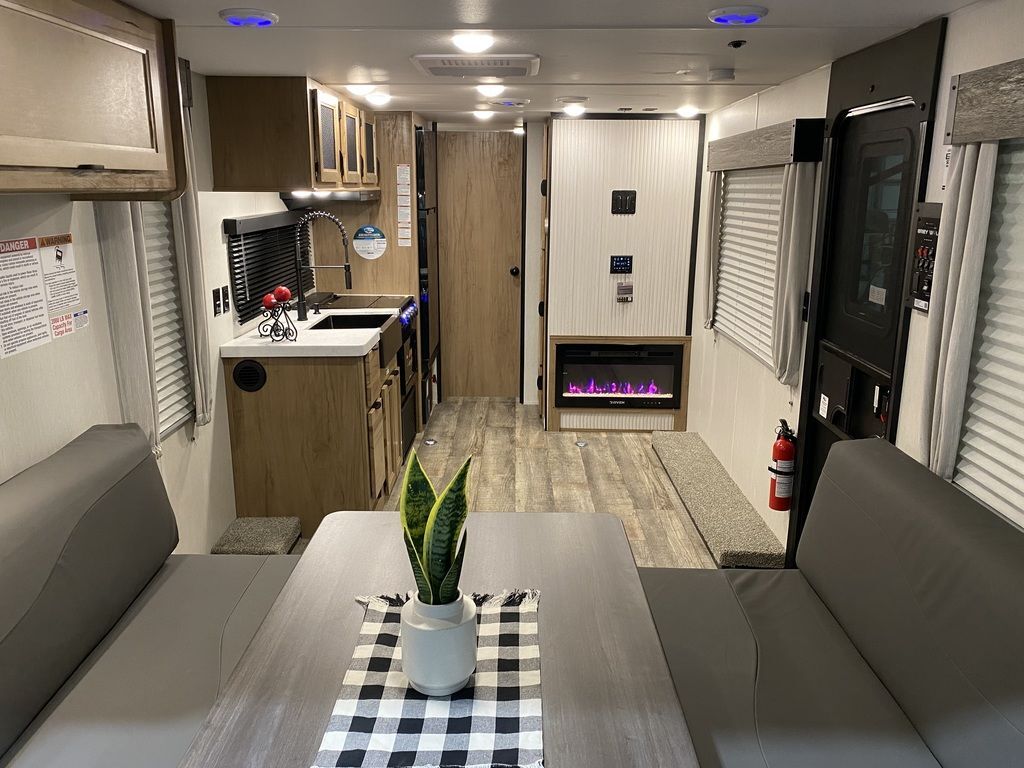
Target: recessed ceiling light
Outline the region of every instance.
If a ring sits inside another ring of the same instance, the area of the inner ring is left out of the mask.
[[[513,134],[520,136],[525,135],[525,126],[515,126],[512,130]]]
[[[755,24],[762,20],[768,13],[768,9],[762,6],[750,5],[742,5],[740,6],[732,6],[715,9],[708,13],[708,19],[714,24],[730,26]]]
[[[392,98],[390,94],[382,91],[376,91],[376,90],[366,95],[366,100],[371,104],[375,106],[384,106],[388,104]]]
[[[492,47],[495,41],[492,35],[486,33],[476,32],[455,33],[452,38],[453,44],[462,51],[469,53],[480,53],[487,50]]]
[[[679,116],[685,118],[692,118],[699,114],[699,110],[695,107],[691,105],[686,105],[678,108],[676,111]]]
[[[220,18],[231,26],[242,27],[267,27],[271,26],[279,21],[279,16],[275,13],[261,9],[241,8],[227,8],[219,11]]]
[[[481,84],[476,86],[476,90],[484,97],[493,98],[501,95],[505,90],[505,86],[498,84]]]
[[[474,110],[473,115],[479,120],[485,121],[492,118],[495,112],[488,110]]]
[[[350,84],[346,86],[346,90],[351,94],[357,96],[365,96],[373,92],[376,88],[376,86],[372,84]]]
[[[577,117],[583,115],[586,109],[583,103],[568,103],[563,108],[564,113],[572,117]]]

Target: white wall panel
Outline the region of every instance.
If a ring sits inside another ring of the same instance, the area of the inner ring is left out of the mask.
[[[769,477],[766,469],[778,419],[784,418],[794,427],[798,426],[799,389],[780,384],[769,367],[725,336],[704,329],[705,304],[701,288],[706,278],[701,259],[698,259],[688,408],[688,429],[699,433],[780,541],[786,541],[789,514],[768,509],[767,500]],[[711,113],[708,117],[708,140],[726,137],[800,117],[823,117],[825,113],[830,67],[824,67]],[[708,176],[704,177],[700,223],[708,220]],[[704,249],[707,232],[699,233],[699,248]]]
[[[542,252],[544,235],[544,198],[540,192],[541,180],[546,177],[544,149],[544,123],[528,123],[525,140],[526,166],[526,176],[524,204],[525,210],[525,258],[523,266],[523,275],[525,295],[523,313],[523,402],[527,404],[538,404],[539,394],[536,383],[543,344],[540,338],[540,317],[538,313],[538,303],[542,300],[541,285]]]
[[[95,423],[121,423],[120,404],[113,369],[112,345],[107,317],[105,294],[92,203],[70,201],[66,196],[46,195],[0,195],[0,240],[72,232],[76,267],[83,307],[89,310],[90,324],[76,332],[0,361],[0,483],[49,455]]]
[[[550,335],[647,336],[684,335],[700,122],[693,120],[556,120],[552,121],[552,154],[548,314]],[[636,215],[611,215],[611,192],[615,189],[637,189]],[[609,257],[614,254],[634,255],[633,275],[609,275]],[[634,302],[616,303],[616,282],[634,282]]]

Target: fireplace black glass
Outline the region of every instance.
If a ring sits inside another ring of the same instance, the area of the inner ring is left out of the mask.
[[[562,408],[678,409],[681,401],[680,392],[683,348],[677,345],[561,344],[556,347],[556,406]]]

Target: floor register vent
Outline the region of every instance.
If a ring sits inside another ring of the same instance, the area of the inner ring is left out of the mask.
[[[539,73],[540,57],[534,54],[482,54],[460,55],[436,54],[418,54],[410,57],[415,66],[428,76],[441,77],[474,78],[498,78],[535,76]]]
[[[247,392],[257,392],[265,385],[267,378],[265,367],[257,361],[249,359],[243,359],[235,365],[232,371],[232,377],[235,384],[240,390]]]

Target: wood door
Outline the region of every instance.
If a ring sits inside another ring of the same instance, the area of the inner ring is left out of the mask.
[[[509,132],[440,132],[438,138],[438,193],[442,368],[445,396],[518,397],[520,381],[522,190],[522,138]]]
[[[314,107],[313,122],[316,139],[316,179],[318,183],[336,184],[342,181],[338,136],[339,126],[339,99],[321,88],[312,89],[312,98]]]
[[[360,134],[360,109],[347,102],[341,102],[339,129],[341,155],[343,162],[342,179],[345,184],[360,184],[362,176],[361,162],[362,158],[362,138]]]

